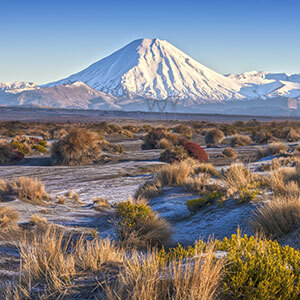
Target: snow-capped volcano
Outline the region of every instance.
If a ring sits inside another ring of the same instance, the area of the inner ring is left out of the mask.
[[[241,82],[224,76],[206,67],[190,57],[166,41],[157,39],[140,39],[132,42],[126,46],[107,57],[93,64],[82,71],[62,80],[48,84],[48,86],[71,83],[77,81],[81,81],[99,91],[123,98],[146,97],[161,99],[175,95],[185,99],[211,101],[220,101],[230,99],[236,99],[245,98],[239,92],[243,86]]]

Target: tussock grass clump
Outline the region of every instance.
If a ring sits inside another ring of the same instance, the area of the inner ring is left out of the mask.
[[[262,130],[264,131],[262,131],[256,132],[258,131],[253,131],[252,136],[253,141],[254,141],[258,144],[266,144],[271,142],[275,142],[276,140],[276,139],[272,134],[271,132]]]
[[[214,247],[212,243],[204,249],[199,247],[195,252],[195,256],[189,261],[175,260],[162,264],[162,255],[158,256],[153,253],[146,256],[137,257],[125,264],[123,269],[115,284],[107,285],[105,290],[108,300],[122,299],[141,300],[155,299],[156,300],[213,300],[218,298],[222,281],[222,277],[223,259],[216,260],[214,254]]]
[[[275,198],[271,201],[263,205],[255,211],[253,219],[251,223],[254,229],[265,234],[268,237],[279,238],[287,234],[292,232],[299,227],[300,221],[300,198],[296,198],[292,196],[287,197]]]
[[[59,141],[52,144],[51,153],[52,160],[55,165],[71,165],[69,166],[92,164],[101,157],[101,151],[99,145],[99,137],[96,133],[83,129],[79,128],[73,130],[69,132],[69,134]]]
[[[163,186],[182,186],[186,189],[190,191],[197,192],[203,192],[207,188],[210,183],[210,173],[214,173],[216,175],[215,170],[208,165],[207,167],[196,160],[190,158],[180,162],[176,162],[172,164],[165,165],[158,170],[153,180],[148,181],[143,185],[139,188],[135,194],[135,199],[143,198],[148,199],[160,195],[162,191]]]
[[[97,197],[93,199],[93,208],[98,211],[104,211],[102,210],[109,209],[111,207],[107,199],[105,198],[97,198]]]
[[[246,135],[236,134],[232,137],[231,142],[231,147],[246,146],[250,144],[251,144],[252,141],[250,137]]]
[[[40,180],[36,178],[24,177],[19,177],[8,181],[2,180],[0,184],[0,199],[4,199],[8,196],[15,196],[24,201],[29,202],[33,204],[45,204],[45,200],[49,200],[49,196],[46,192],[43,184]]]
[[[180,141],[180,137],[176,134],[172,133],[166,129],[164,128],[155,128],[145,136],[144,140],[144,144],[142,145],[142,149],[146,150],[148,149],[152,149],[159,148],[160,146],[160,142],[162,139],[166,140],[172,145],[178,145]]]
[[[116,230],[121,241],[123,241],[128,245],[133,245],[139,248],[145,248],[149,245],[162,245],[167,244],[171,236],[171,229],[169,223],[165,220],[161,218],[154,212],[144,203],[140,201],[138,203],[134,203],[130,200],[128,201],[119,203],[117,207],[117,212],[118,222],[116,228]]]
[[[216,176],[217,178],[220,174],[219,173],[214,166],[210,163],[201,163],[195,167],[193,172],[196,174],[203,173],[207,173],[211,175],[212,176]]]
[[[2,228],[2,230],[9,227],[14,226],[16,225],[18,220],[19,220],[19,213],[14,209],[9,207],[1,206],[0,207],[0,231]]]
[[[257,154],[257,157],[260,158],[267,156],[283,154],[283,153],[287,152],[287,151],[289,147],[285,144],[281,142],[275,142],[277,143],[272,143],[268,145],[263,149],[259,150]]]
[[[228,147],[224,149],[222,153],[223,156],[229,158],[233,159],[237,157],[237,155],[235,151],[234,150],[234,149]]]
[[[242,190],[243,188],[251,186],[256,185],[257,182],[259,182],[260,178],[258,175],[252,173],[249,169],[242,165],[238,164],[232,164],[229,169],[225,171],[222,175],[222,179],[227,187],[227,191],[228,195],[231,195],[237,192]]]
[[[181,161],[187,159],[189,156],[188,152],[187,152],[183,146],[178,146],[175,146],[162,152],[159,159],[164,162],[172,163],[177,161]]]
[[[206,144],[219,145],[225,137],[224,132],[217,128],[214,128],[207,131],[205,137],[205,142]]]
[[[286,138],[288,142],[294,142],[300,140],[300,134],[299,129],[297,130],[291,127],[290,128],[286,128],[284,133]]]
[[[173,131],[177,133],[181,134],[190,139],[192,137],[193,133],[194,132],[192,127],[186,125],[180,124],[173,128]]]

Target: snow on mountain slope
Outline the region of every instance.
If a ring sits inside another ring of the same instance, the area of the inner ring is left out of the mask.
[[[32,90],[28,90],[15,94],[2,92],[0,95],[0,105],[17,106],[31,106],[48,107],[71,108],[77,108],[84,109],[93,108],[93,106],[101,106],[112,109],[118,107],[114,105],[115,100],[114,97],[95,90],[82,82],[75,82],[71,84],[40,88]]]
[[[230,99],[240,99],[245,97],[238,93],[243,84],[233,79],[224,76],[202,65],[166,41],[157,39],[140,39],[132,42],[123,48],[115,52],[109,56],[93,64],[82,71],[62,80],[48,84],[47,86],[70,83],[76,81],[80,81],[84,82],[96,90],[111,94],[122,98],[147,97],[162,99],[174,95],[198,101],[220,101]]]
[[[39,87],[35,84],[31,82],[0,82],[0,89],[1,91],[5,91],[11,93],[18,93],[23,91],[28,90],[38,89]]]
[[[244,87],[239,92],[244,95],[249,95],[248,99],[249,98],[255,98],[254,95],[260,98],[271,98],[279,96],[291,97],[295,98],[300,96],[300,74],[289,75],[285,73],[271,73],[259,71],[252,71],[250,72],[246,72],[239,74],[231,74],[227,75],[227,77],[240,82],[244,84]]]

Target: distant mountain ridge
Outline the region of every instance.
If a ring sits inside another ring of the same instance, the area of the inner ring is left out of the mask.
[[[16,82],[0,83],[0,105],[17,106],[34,106],[67,108],[116,110],[167,111],[187,112],[214,111],[222,112],[231,109],[247,111],[247,105],[255,112],[254,104],[261,109],[266,106],[278,113],[281,106],[285,114],[294,113],[300,100],[300,74],[272,73],[257,71],[246,72],[239,74],[222,75],[201,64],[166,41],[157,39],[140,39],[134,41],[117,51],[93,64],[82,71],[61,80],[40,86],[26,82]],[[295,99],[293,101],[285,99]]]

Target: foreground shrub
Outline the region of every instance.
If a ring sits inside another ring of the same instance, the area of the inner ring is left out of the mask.
[[[229,295],[232,299],[262,299],[266,300],[289,299],[299,299],[300,287],[300,267],[299,262],[300,256],[300,252],[288,246],[283,247],[279,245],[277,241],[261,240],[253,237],[240,237],[239,233],[233,236],[229,239],[225,238],[217,247],[221,250],[227,251],[227,254],[224,272],[224,288],[225,294]]]
[[[158,215],[151,210],[146,204],[140,203],[134,203],[130,201],[118,203],[117,210],[117,215],[118,219],[117,228],[117,232],[120,240],[124,241],[128,244],[134,245],[140,248],[145,248],[148,244],[155,245],[162,245],[168,243],[171,236],[170,226],[167,221],[158,217]]]
[[[10,180],[12,181],[6,181],[2,180],[0,183],[0,198],[2,199],[8,196],[16,196],[20,199],[34,204],[45,204],[45,200],[49,200],[49,196],[46,192],[44,186],[42,182],[36,178],[24,177],[21,177]]]
[[[205,142],[206,144],[219,145],[225,137],[224,133],[220,129],[214,128],[207,131],[205,137]]]
[[[176,161],[181,161],[187,159],[189,156],[187,152],[183,146],[174,146],[173,148],[169,149],[166,150],[162,152],[159,159],[164,162],[172,163]]]
[[[260,232],[262,232],[268,237],[279,238],[294,231],[295,229],[299,227],[300,221],[300,199],[292,197],[283,198],[276,198],[269,202],[263,205],[255,211],[253,219],[251,223],[254,229]]]
[[[299,130],[297,130],[291,127],[292,128],[287,128],[284,133],[285,136],[288,142],[294,142],[300,140],[300,135]]]
[[[99,138],[97,134],[87,130],[81,128],[72,130],[69,134],[59,141],[52,144],[51,153],[52,160],[55,165],[72,165],[70,166],[79,165],[84,165],[93,163],[101,157],[101,152],[99,144]]]
[[[183,144],[183,146],[189,154],[192,157],[200,161],[201,162],[205,162],[209,160],[208,155],[204,149],[199,145],[193,142],[189,142],[185,141]]]
[[[163,265],[161,257],[154,254],[148,254],[144,256],[136,257],[125,264],[123,269],[114,284],[108,285],[105,290],[109,300],[121,299],[142,300],[154,299],[157,300],[214,300],[218,298],[220,291],[223,261],[222,259],[216,260],[214,254],[214,249],[213,244],[205,249],[199,247],[195,253],[196,255],[189,261],[170,261]]]
[[[250,137],[246,135],[237,134],[233,136],[231,140],[231,147],[243,146],[247,146],[247,145],[251,144],[252,141]]]

